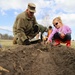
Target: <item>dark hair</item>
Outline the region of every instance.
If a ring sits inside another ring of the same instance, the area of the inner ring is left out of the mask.
[[[49,29],[53,28],[51,27],[53,26],[49,26]]]

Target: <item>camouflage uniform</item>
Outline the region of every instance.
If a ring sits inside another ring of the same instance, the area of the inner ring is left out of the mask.
[[[27,14],[28,13],[24,12],[18,15],[14,24],[13,29],[14,38],[16,38],[18,44],[22,44],[24,40],[28,39],[27,38],[31,39],[32,38],[39,32],[42,32],[43,34],[44,30],[45,32],[47,28],[43,26],[38,24],[36,21],[35,17],[34,15],[32,19],[28,18]],[[38,25],[38,32],[35,33],[34,34],[33,27],[34,25]]]
[[[28,15],[26,11],[24,11],[24,12],[18,15],[14,24],[13,29],[14,39],[18,42],[16,43],[22,45],[24,41],[25,40],[29,38],[30,39],[34,37],[38,32],[42,32],[43,33],[47,28],[43,26],[38,24],[36,21],[36,19],[34,15],[31,19],[28,17]],[[37,25],[38,26],[38,30],[35,34],[34,32],[33,27],[34,26]]]

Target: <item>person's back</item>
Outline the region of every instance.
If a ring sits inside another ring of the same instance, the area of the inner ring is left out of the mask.
[[[17,29],[22,29],[23,27],[24,32],[27,34],[31,33],[30,29],[31,31],[33,27],[33,25],[37,24],[36,19],[35,21],[35,16],[32,17],[32,19],[28,18],[26,10],[25,12],[23,12],[17,16],[16,20],[14,24],[13,29],[14,35],[20,31]],[[20,24],[22,25],[19,25]],[[29,31],[30,31],[30,32],[29,33]]]

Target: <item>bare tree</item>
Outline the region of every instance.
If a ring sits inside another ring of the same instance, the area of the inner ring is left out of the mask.
[[[50,17],[48,13],[46,16],[45,14],[42,18],[42,24],[47,27],[49,27],[50,24],[51,26],[50,22],[51,24],[50,19]]]

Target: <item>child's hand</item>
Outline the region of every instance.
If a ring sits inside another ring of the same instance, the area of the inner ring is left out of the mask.
[[[60,36],[63,40],[65,36],[65,34],[63,33],[61,33]]]
[[[48,37],[46,37],[42,39],[45,41],[47,41]]]
[[[50,41],[48,40],[47,39],[46,44],[50,44]]]

